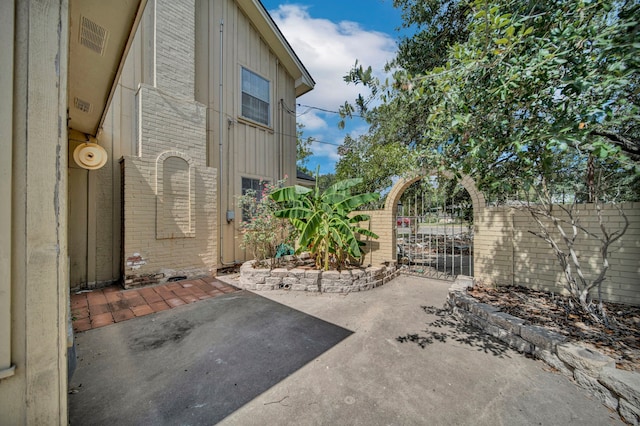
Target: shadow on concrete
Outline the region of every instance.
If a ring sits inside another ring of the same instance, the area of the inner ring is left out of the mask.
[[[350,331],[249,292],[242,291],[178,308],[77,334],[78,368],[70,384],[69,407],[71,425],[134,424],[138,425],[215,424],[350,335]]]
[[[508,353],[509,349],[505,344],[469,324],[463,322],[454,317],[451,311],[447,309],[442,309],[431,306],[420,306],[429,315],[433,315],[438,318],[427,323],[427,328],[420,333],[410,333],[396,338],[397,342],[406,343],[408,342],[416,344],[424,349],[428,346],[437,343],[445,343],[452,341],[471,348],[481,352],[491,354],[500,358],[509,357]]]

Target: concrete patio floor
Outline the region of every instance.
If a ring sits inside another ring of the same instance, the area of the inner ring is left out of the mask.
[[[79,365],[71,384],[73,394],[69,395],[71,424],[203,424],[244,425],[589,425],[621,424],[616,414],[540,361],[528,359],[476,331],[450,321],[427,333],[427,324],[439,318],[425,312],[422,306],[443,307],[449,283],[403,275],[372,291],[344,295],[278,291],[255,294],[241,291],[77,334]],[[396,337],[409,335],[436,336],[424,348],[412,342],[400,343]],[[98,413],[134,413],[133,417],[96,417]],[[168,343],[156,345],[161,334]]]

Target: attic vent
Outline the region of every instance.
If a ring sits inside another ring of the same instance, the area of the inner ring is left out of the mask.
[[[92,104],[89,102],[75,97],[74,100],[74,107],[79,110],[83,112],[87,113],[91,112],[92,108]]]
[[[109,33],[106,29],[96,23],[81,15],[80,32],[80,43],[86,47],[103,56]]]

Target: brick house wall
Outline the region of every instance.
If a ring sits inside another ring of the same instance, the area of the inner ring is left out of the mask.
[[[122,163],[124,187],[123,253],[124,283],[126,287],[163,281],[171,277],[184,276],[209,275],[215,272],[216,264],[216,198],[216,169],[206,166],[206,106],[194,100],[195,62],[195,29],[194,2],[157,0],[155,14],[156,22],[155,85],[141,84],[135,97],[138,127],[134,153],[139,155],[123,156]]]

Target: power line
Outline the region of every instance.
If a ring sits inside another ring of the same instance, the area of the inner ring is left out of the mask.
[[[317,139],[313,137],[308,137],[311,139],[311,143],[317,143],[329,145],[338,147],[342,146],[342,144],[338,143],[323,141]],[[297,139],[297,135],[293,135],[274,131],[273,133],[277,135],[293,138]]]
[[[310,137],[312,143],[317,143],[329,145],[333,146],[338,147],[342,146],[342,144],[330,142],[323,141]],[[323,109],[319,107],[308,106],[308,105],[297,104],[297,106],[303,107],[311,109],[315,109],[326,112],[332,113],[339,114],[339,112]],[[294,111],[289,108],[283,99],[281,99],[280,102],[281,105],[286,112],[292,115],[296,115]],[[290,137],[294,137],[297,139],[298,135],[292,135],[274,131],[274,133],[281,136]]]
[[[297,106],[307,108],[311,110],[316,110],[328,113],[335,114],[340,114],[340,112],[338,111],[329,110],[324,108],[312,106],[301,104],[298,103]],[[363,116],[356,114],[351,114],[352,118],[353,117],[365,118]]]
[[[281,106],[282,106],[285,111],[291,115],[295,115],[297,116],[295,111],[289,108],[285,102],[284,99],[280,99]]]
[[[311,143],[318,143],[323,144],[330,145],[338,147],[342,146],[342,144],[340,144],[329,142],[317,140],[313,138],[311,138]]]
[[[340,115],[341,113],[338,111],[329,110],[324,108],[313,106],[301,104],[296,104],[297,107],[307,108],[306,112],[298,113],[287,106],[283,99],[281,99],[281,104],[284,110],[291,115],[295,115],[297,117],[301,116],[307,113],[311,110],[317,110],[322,112]],[[351,114],[351,117],[355,117],[364,118],[363,116],[356,114]]]

